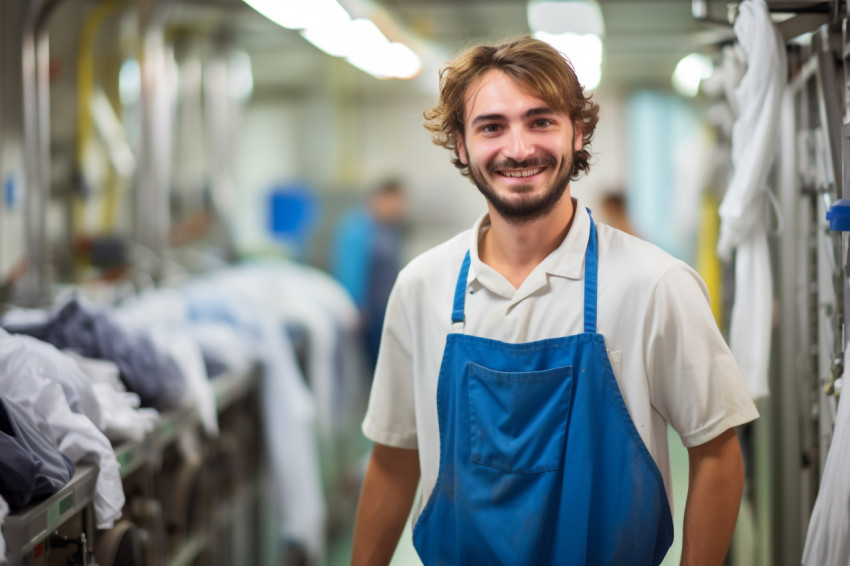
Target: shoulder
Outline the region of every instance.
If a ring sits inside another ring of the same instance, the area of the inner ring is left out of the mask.
[[[704,290],[705,286],[698,274],[684,262],[657,246],[604,224],[598,224],[597,231],[599,244],[600,270],[604,270],[609,281],[613,280],[618,284],[637,290],[642,290],[648,295],[654,294],[659,287],[674,289],[681,286],[696,286]]]

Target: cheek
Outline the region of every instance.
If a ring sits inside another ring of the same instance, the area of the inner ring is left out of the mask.
[[[485,164],[489,163],[498,158],[499,154],[499,147],[495,145],[492,146],[487,144],[480,144],[473,148],[468,148],[469,150],[468,160],[479,165]]]

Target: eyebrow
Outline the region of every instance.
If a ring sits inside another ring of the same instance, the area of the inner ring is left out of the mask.
[[[471,122],[470,125],[475,125],[482,122],[497,121],[503,121],[507,118],[501,114],[495,113],[493,114],[488,114],[476,116]],[[556,114],[555,111],[547,107],[536,107],[525,112],[522,117],[523,119],[539,115],[549,115]]]

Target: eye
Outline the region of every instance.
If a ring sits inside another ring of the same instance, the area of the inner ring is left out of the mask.
[[[549,126],[553,124],[553,123],[550,119],[546,118],[539,118],[534,121],[533,125],[536,127],[540,128],[544,128]]]
[[[501,128],[500,124],[492,123],[490,124],[486,124],[481,127],[481,131],[485,133],[494,133],[498,132]]]

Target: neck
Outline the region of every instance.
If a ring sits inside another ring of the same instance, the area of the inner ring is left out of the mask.
[[[549,213],[538,218],[519,223],[510,222],[501,216],[488,204],[489,214],[491,226],[479,243],[479,258],[506,278],[517,289],[535,267],[562,243],[571,226],[575,211],[575,205],[567,192]]]

